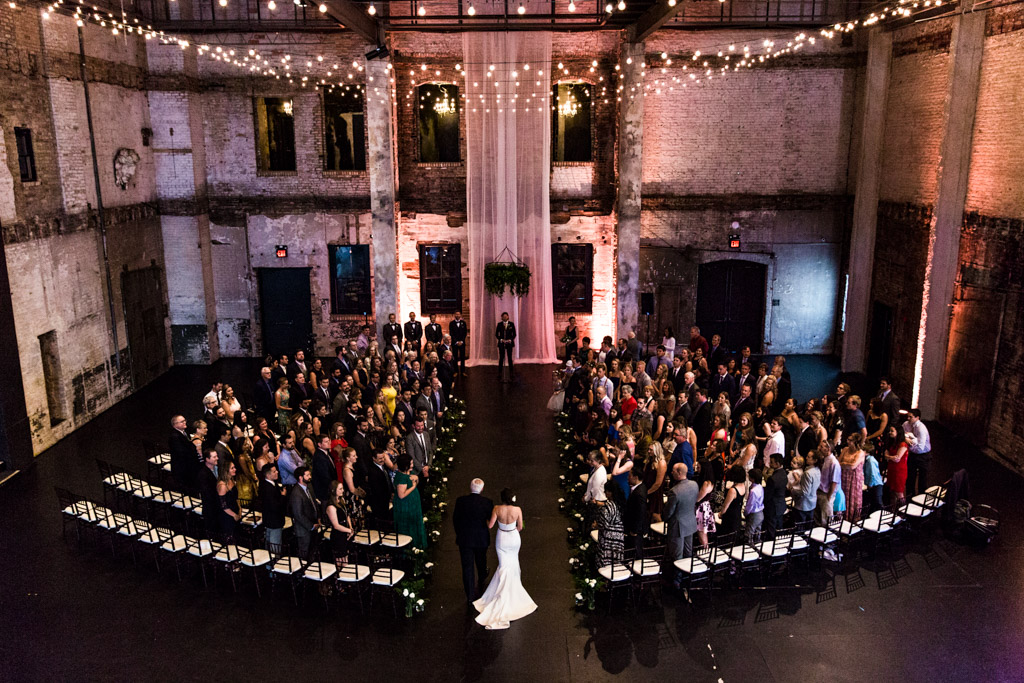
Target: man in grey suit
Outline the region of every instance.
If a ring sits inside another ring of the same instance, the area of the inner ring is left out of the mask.
[[[319,524],[319,504],[314,495],[312,488],[312,474],[309,468],[305,466],[299,466],[295,471],[297,483],[289,493],[287,504],[287,510],[293,521],[293,529],[297,545],[299,558],[304,560],[308,558],[312,540]]]
[[[676,483],[670,491],[664,511],[664,518],[667,522],[667,559],[670,563],[693,555],[693,535],[697,530],[695,513],[699,488],[696,482],[687,479],[688,468],[685,463],[676,463],[672,469],[671,476]]]
[[[420,475],[421,502],[425,510],[430,500],[427,490],[429,484],[430,468],[433,460],[434,444],[431,435],[426,429],[425,419],[417,415],[413,423],[413,428],[406,437],[406,452],[413,460],[413,473]]]

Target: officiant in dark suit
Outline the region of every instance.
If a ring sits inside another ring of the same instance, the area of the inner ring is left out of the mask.
[[[501,314],[501,321],[497,324],[496,329],[495,336],[497,340],[499,355],[499,361],[498,370],[499,380],[505,381],[502,374],[506,356],[507,358],[509,373],[509,381],[513,373],[513,355],[515,343],[516,333],[515,325],[509,319],[509,315],[506,311]]]
[[[484,487],[484,481],[478,478],[472,480],[470,488],[471,493],[460,497],[456,500],[453,512],[453,522],[456,533],[456,542],[460,550],[464,586],[467,599],[470,603],[477,599],[487,577],[486,555],[490,542],[490,533],[488,523],[494,507],[493,502],[481,494]]]

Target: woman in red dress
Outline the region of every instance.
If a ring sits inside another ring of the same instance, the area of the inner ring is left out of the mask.
[[[905,492],[907,476],[907,464],[908,446],[903,436],[903,431],[895,425],[889,425],[886,431],[885,439],[887,444],[885,457],[888,462],[887,475],[887,487],[891,494],[891,502],[901,506],[905,501]]]

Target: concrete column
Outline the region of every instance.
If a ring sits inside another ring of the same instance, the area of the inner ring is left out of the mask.
[[[4,129],[0,126],[0,224],[7,223],[13,223],[17,220],[14,193],[14,185],[13,176],[9,169],[7,155]],[[13,141],[13,130],[11,136]]]
[[[392,72],[387,69],[388,62],[384,60],[366,60],[367,117],[372,234],[374,301],[374,317],[378,331],[391,312],[402,318],[397,308],[397,242],[395,204],[395,180],[392,126],[392,102],[389,78]]]
[[[871,293],[877,221],[880,170],[892,49],[892,34],[876,27],[870,32],[864,95],[865,102],[858,155],[858,166],[848,272],[849,276],[846,299],[844,332],[841,364],[844,371],[863,372],[865,365],[868,318],[871,307]]]
[[[621,52],[622,73],[620,83],[623,87],[619,107],[618,155],[617,244],[617,291],[616,295],[617,315],[616,337],[625,337],[630,330],[636,329],[639,313],[639,277],[641,214],[643,121],[644,100],[642,75],[644,56],[644,43],[623,42]]]
[[[925,274],[912,404],[920,409],[924,419],[935,419],[947,351],[950,311],[959,262],[960,230],[963,220],[971,158],[971,151],[985,35],[986,12],[959,14],[955,21],[950,45],[948,90],[945,97],[943,117],[944,132],[940,149],[936,202],[929,237],[928,257]]]

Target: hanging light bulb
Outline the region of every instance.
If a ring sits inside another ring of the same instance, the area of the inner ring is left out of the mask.
[[[228,1],[226,0],[219,0],[219,2],[218,4],[222,7],[226,7],[228,3]]]
[[[372,15],[376,15],[376,11],[375,6],[371,3],[368,8],[368,14]]]
[[[624,0],[619,0],[617,7],[619,11],[624,11],[626,8],[626,4]]]
[[[613,12],[614,8],[613,4],[609,2],[605,6],[605,10],[608,14]]]
[[[476,12],[474,7],[472,3],[470,3],[467,12],[469,16],[474,16]]]
[[[525,14],[526,9],[525,9],[524,5],[520,2],[517,9],[518,14],[522,15]]]
[[[668,4],[670,7],[674,7],[676,4],[676,0],[668,0]]]
[[[322,3],[320,3],[318,9],[320,13],[326,13],[328,8],[327,8],[326,4]]]
[[[268,10],[272,11],[276,10],[277,6],[275,0],[269,0],[268,5]]]
[[[421,4],[417,10],[417,14],[422,17],[423,15],[424,17],[426,13],[426,9],[425,6]]]
[[[570,12],[574,12],[576,11],[576,7],[575,3],[571,0],[570,1],[568,7],[568,11]]]

